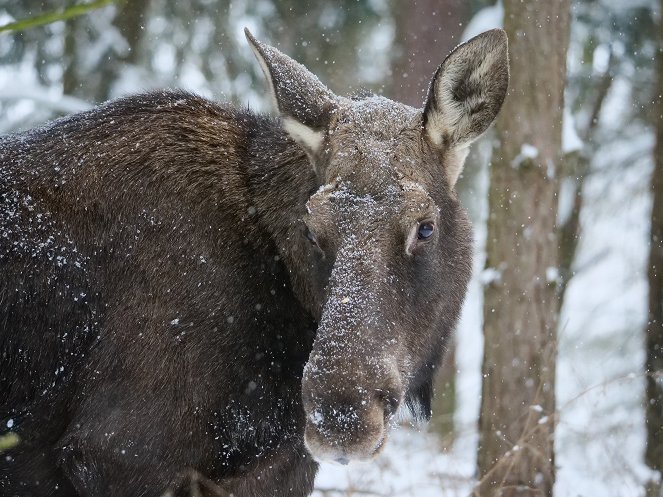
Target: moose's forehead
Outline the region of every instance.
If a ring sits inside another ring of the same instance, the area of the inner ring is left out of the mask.
[[[339,108],[339,118],[337,124],[337,131],[341,132],[350,130],[355,134],[362,134],[371,135],[377,138],[393,138],[404,129],[412,127],[416,119],[420,114],[416,109],[381,96],[373,95],[359,100],[346,100]]]
[[[421,152],[418,146],[421,126],[421,114],[415,109],[380,96],[373,96],[362,100],[347,101],[339,107],[337,119],[330,132],[331,152],[330,161],[326,169],[328,182],[340,177],[346,181],[352,182],[357,190],[363,190],[373,195],[387,195],[388,189],[397,187],[400,179],[404,176],[411,176],[407,171],[412,169],[409,165],[416,161]]]
[[[311,196],[307,204],[307,208],[309,215],[317,211],[327,212],[340,220],[348,216],[356,220],[374,221],[379,220],[384,221],[395,216],[406,220],[421,217],[423,213],[432,214],[438,209],[434,201],[420,184],[403,179],[381,190],[368,191],[358,184],[338,178],[334,181],[321,186],[315,194]]]
[[[327,213],[322,216],[333,221],[341,231],[351,230],[353,224],[369,222],[373,220],[390,218],[397,212],[398,198],[394,195],[377,197],[368,192],[358,191],[351,182],[340,181],[324,185],[309,200],[307,207],[309,215]]]

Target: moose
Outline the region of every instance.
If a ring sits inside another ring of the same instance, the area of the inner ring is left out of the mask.
[[[20,443],[3,453],[0,462],[0,496],[130,496],[189,495],[201,477],[215,484],[216,490],[197,487],[196,494],[244,496],[309,496],[319,462],[370,461],[385,446],[390,417],[403,405],[421,420],[430,417],[433,375],[460,314],[471,270],[471,227],[454,191],[471,143],[491,125],[505,98],[509,78],[506,34],[501,30],[488,31],[457,47],[435,71],[423,109],[416,109],[376,95],[338,97],[300,64],[245,32],[263,71],[279,115],[275,118],[219,104],[182,91],[153,92],[109,102],[92,110],[59,119],[35,130],[0,137],[0,433],[14,432]]]

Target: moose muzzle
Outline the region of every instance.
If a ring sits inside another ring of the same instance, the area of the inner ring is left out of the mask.
[[[353,461],[368,461],[374,458],[384,446],[387,436],[387,422],[397,409],[404,393],[395,363],[392,359],[371,360],[363,362],[342,357],[327,358],[319,356],[313,356],[306,367],[302,385],[303,402],[306,414],[305,443],[311,454],[319,461],[331,461],[343,464]]]

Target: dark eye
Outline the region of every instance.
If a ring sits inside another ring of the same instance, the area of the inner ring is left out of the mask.
[[[417,238],[420,240],[425,240],[431,237],[434,232],[434,224],[431,222],[424,222],[419,225],[417,233]]]

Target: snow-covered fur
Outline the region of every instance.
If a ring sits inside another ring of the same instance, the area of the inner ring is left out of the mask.
[[[387,420],[403,402],[421,417],[429,417],[433,376],[460,311],[470,273],[470,228],[446,170],[460,167],[456,144],[432,139],[424,124],[440,121],[418,110],[375,96],[354,100],[335,96],[301,65],[247,35],[268,78],[281,116],[279,120],[241,111],[182,92],[158,92],[121,99],[22,134],[0,137],[0,426],[19,435],[20,443],[0,459],[0,494],[20,496],[130,496],[189,495],[193,486],[208,495],[263,496],[306,496],[312,491],[318,460],[370,459],[385,445]],[[493,114],[471,129],[482,132],[491,122],[504,95],[488,93]],[[491,33],[467,44],[507,43],[502,35]],[[496,51],[476,50],[476,58]]]

